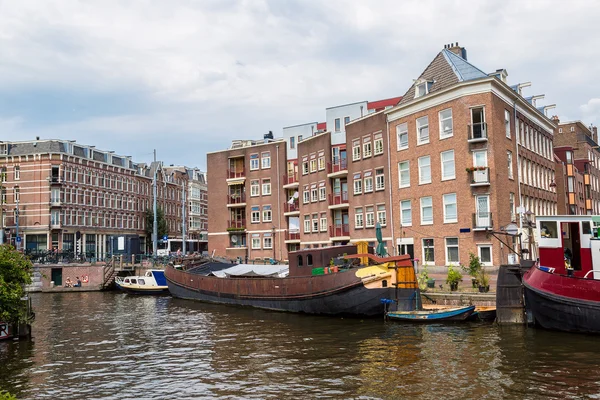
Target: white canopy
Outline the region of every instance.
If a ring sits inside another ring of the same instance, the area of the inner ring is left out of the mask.
[[[239,264],[229,268],[212,272],[213,275],[221,278],[232,277],[240,277],[245,276],[249,277],[253,276],[258,277],[276,277],[283,278],[289,276],[289,267],[286,265],[263,265]]]

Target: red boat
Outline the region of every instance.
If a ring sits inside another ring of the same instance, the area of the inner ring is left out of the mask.
[[[526,308],[535,325],[548,329],[571,332],[600,333],[600,265],[594,267],[595,264],[600,264],[600,241],[595,224],[594,216],[545,216],[537,218],[537,237],[539,245],[539,266],[537,264],[523,275]]]

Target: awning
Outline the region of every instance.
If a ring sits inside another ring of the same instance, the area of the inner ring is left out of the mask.
[[[276,277],[283,278],[289,276],[289,267],[285,265],[263,265],[239,264],[229,268],[212,272],[213,275],[221,278],[234,277]]]

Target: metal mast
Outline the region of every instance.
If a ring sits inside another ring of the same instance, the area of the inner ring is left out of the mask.
[[[153,244],[153,257],[156,258],[157,256],[158,235],[157,214],[157,175],[158,167],[156,163],[156,150],[154,150],[154,160],[155,168],[153,180],[153,232],[152,236]]]

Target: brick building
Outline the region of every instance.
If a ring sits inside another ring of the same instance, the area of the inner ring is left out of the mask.
[[[516,209],[521,206],[535,214],[552,214],[556,212],[556,193],[551,184],[554,179],[554,161],[552,149],[552,139],[555,126],[543,113],[521,95],[519,85],[511,87],[506,82],[507,73],[502,69],[488,75],[469,63],[464,49],[456,45],[446,47],[438,54],[405,94],[397,106],[387,111],[390,135],[392,191],[392,220],[398,224],[393,230],[398,252],[412,254],[425,264],[436,265],[468,263],[470,251],[477,254],[484,265],[498,265],[508,261],[510,252],[490,237],[489,231],[501,229],[511,223],[522,224]]]
[[[137,253],[146,251],[147,245],[145,234],[146,223],[145,212],[152,207],[152,182],[155,169],[158,177],[158,205],[164,210],[170,237],[181,231],[181,188],[188,177],[184,174],[167,174],[159,161],[150,165],[133,162],[130,157],[65,140],[35,140],[29,141],[0,143],[0,166],[2,173],[2,233],[8,241],[27,251],[37,252],[55,248],[61,251],[70,251],[91,258],[102,258],[112,253]]]

